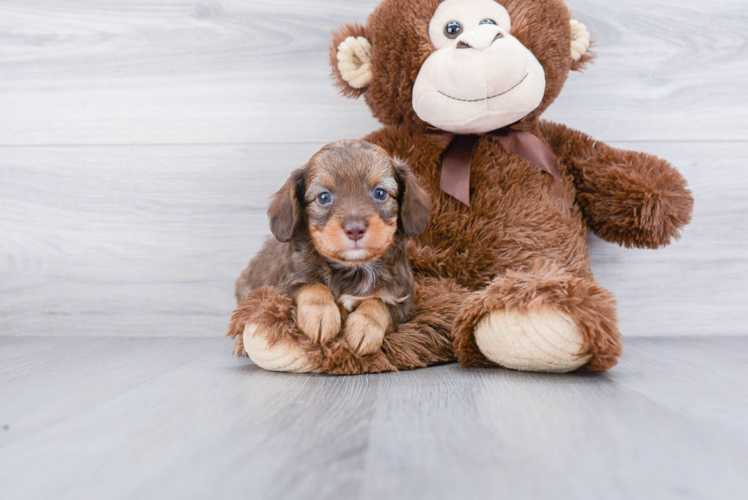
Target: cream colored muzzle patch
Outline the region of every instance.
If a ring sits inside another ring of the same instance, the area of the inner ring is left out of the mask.
[[[446,0],[441,2],[429,24],[429,36],[436,50],[432,52],[421,67],[413,88],[413,109],[420,119],[436,128],[456,134],[483,134],[512,124],[524,118],[542,103],[546,86],[545,71],[533,53],[511,34],[511,18],[505,7],[493,0]],[[459,26],[456,36],[446,34],[446,27],[451,21]]]

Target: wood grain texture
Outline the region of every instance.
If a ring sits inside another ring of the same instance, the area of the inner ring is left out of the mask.
[[[266,212],[268,195],[279,188],[292,170],[305,162],[322,143],[280,145],[145,147],[90,147],[4,148],[0,161],[0,292],[0,332],[7,335],[217,336],[223,333],[233,306],[233,281],[269,234]],[[748,174],[742,167],[748,154],[747,143],[689,144],[626,142],[613,145],[651,152],[672,160],[690,180],[697,201],[693,224],[687,227],[682,240],[660,251],[626,250],[591,237],[592,257],[597,278],[618,296],[622,330],[625,335],[746,335],[748,293],[745,284],[748,273]]]
[[[210,1],[190,4],[171,0],[98,1],[0,0],[0,146],[0,204],[0,334],[17,335],[215,336],[224,330],[233,302],[232,282],[268,233],[264,210],[268,196],[281,185],[287,175],[327,141],[361,136],[378,126],[363,103],[337,97],[328,77],[326,50],[330,29],[344,22],[365,20],[377,0]],[[618,296],[624,335],[743,335],[747,333],[748,225],[748,180],[745,173],[748,131],[746,3],[741,0],[705,2],[671,0],[610,2],[570,0],[574,15],[589,25],[597,40],[598,61],[584,74],[574,74],[548,116],[619,146],[651,152],[672,160],[686,175],[696,195],[696,214],[682,241],[660,252],[627,251],[590,238],[596,276]]]
[[[336,95],[328,76],[327,51],[330,30],[346,22],[364,22],[378,0],[265,0],[261,1],[219,0],[187,3],[176,0],[111,0],[103,1],[1,0],[0,9],[0,99],[0,145],[73,144],[168,144],[330,141],[364,135],[377,126],[363,102],[348,101]],[[601,140],[745,140],[748,134],[748,4],[742,0],[629,0],[623,1],[569,0],[574,15],[588,25],[597,42],[598,60],[583,74],[575,74],[547,117],[586,131]]]
[[[271,373],[228,355],[232,343],[224,339],[0,339],[4,370],[13,376],[0,378],[0,497],[17,500],[45,498],[192,499],[204,498],[295,499],[446,499],[450,498],[615,499],[648,498],[734,499],[748,496],[748,404],[748,342],[746,338],[682,339],[626,339],[623,363],[609,374],[541,375],[493,369],[462,370],[454,364],[403,373],[339,378]]]

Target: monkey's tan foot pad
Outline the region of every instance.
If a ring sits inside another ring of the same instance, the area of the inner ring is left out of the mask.
[[[485,315],[473,331],[479,350],[491,361],[507,368],[524,371],[559,373],[571,372],[585,365],[590,359],[592,355],[582,355],[585,346],[582,334],[572,318],[552,306],[546,305],[525,311],[501,309]]]
[[[263,334],[257,331],[257,325],[246,325],[243,335],[244,347],[249,357],[255,364],[264,369],[270,371],[302,373],[313,372],[312,368],[305,355],[304,351],[296,344],[288,340],[280,340],[271,347]]]

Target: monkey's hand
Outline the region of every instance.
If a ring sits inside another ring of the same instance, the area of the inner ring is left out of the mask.
[[[680,236],[680,230],[690,222],[694,201],[685,179],[669,162],[645,153],[615,149],[567,127],[544,121],[541,126],[546,139],[566,169],[566,174],[572,176],[577,190],[577,201],[582,210],[588,225],[602,239],[628,247],[655,248],[664,246]]]

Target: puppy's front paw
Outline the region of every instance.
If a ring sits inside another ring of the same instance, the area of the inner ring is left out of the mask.
[[[386,308],[379,300],[374,299],[364,300],[354,312],[349,315],[346,321],[344,334],[347,342],[361,355],[371,354],[377,351],[381,348],[383,341],[391,322],[389,313]]]
[[[341,318],[340,311],[330,290],[322,284],[305,285],[296,295],[297,309],[296,318],[299,329],[315,342],[326,343],[337,335],[341,328]]]

